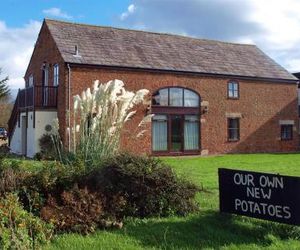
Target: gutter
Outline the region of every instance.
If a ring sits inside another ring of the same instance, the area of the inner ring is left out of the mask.
[[[261,81],[272,83],[277,83],[296,84],[300,80],[298,79],[292,79],[276,78],[264,77],[254,76],[236,75],[230,74],[212,73],[202,72],[186,71],[170,69],[159,69],[151,68],[133,67],[114,65],[98,65],[94,64],[74,63],[70,62],[67,64],[69,64],[75,67],[97,68],[117,70],[136,71],[154,73],[160,73],[162,74],[167,73],[183,75],[201,76],[205,77],[226,78],[224,79],[238,80]]]
[[[68,126],[69,130],[68,137],[68,150],[70,153],[71,149],[71,126],[70,128],[71,123],[70,110],[71,102],[70,97],[71,99],[71,68],[69,63],[67,64],[68,70],[68,109],[67,107],[66,112],[68,115]]]

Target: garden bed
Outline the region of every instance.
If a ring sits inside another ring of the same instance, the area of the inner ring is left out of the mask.
[[[196,197],[201,206],[201,211],[185,217],[176,217],[145,219],[127,219],[122,230],[112,230],[98,231],[94,234],[87,236],[83,236],[76,234],[63,234],[54,239],[47,249],[80,249],[199,249],[203,248],[210,249],[299,249],[300,243],[300,227],[296,227],[238,216],[218,214],[218,185],[217,171],[218,167],[224,167],[283,174],[287,175],[300,176],[300,154],[253,154],[249,155],[229,155],[203,158],[199,157],[173,158],[164,158],[163,160],[172,166],[179,175],[187,178],[196,184],[205,188],[209,192],[203,192]]]

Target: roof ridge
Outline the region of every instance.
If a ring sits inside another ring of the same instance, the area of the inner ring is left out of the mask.
[[[192,39],[204,41],[219,43],[225,44],[229,44],[239,46],[251,46],[258,47],[254,44],[238,43],[211,39],[194,37],[195,36],[188,36],[171,33],[165,32],[159,32],[142,30],[138,30],[134,29],[117,27],[100,25],[88,24],[76,22],[72,22],[68,21],[55,19],[45,18],[45,22],[49,21],[52,22],[63,23],[72,25],[76,25],[89,27],[102,28],[107,28],[125,31],[129,31],[145,33],[160,35],[173,36],[188,39]]]

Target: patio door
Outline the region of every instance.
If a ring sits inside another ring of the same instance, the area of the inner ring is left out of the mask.
[[[44,66],[43,67],[42,82],[43,88],[43,106],[47,106],[48,104],[48,66],[46,65]]]
[[[197,153],[200,149],[200,124],[199,115],[192,114],[190,115],[180,114],[176,114],[164,115],[156,114],[152,119],[152,148],[153,152],[157,152],[175,154]]]
[[[180,115],[171,115],[170,118],[170,151],[173,152],[182,152],[183,150],[183,137],[182,120],[182,116]]]

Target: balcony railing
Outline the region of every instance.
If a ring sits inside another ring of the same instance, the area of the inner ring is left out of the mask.
[[[14,128],[19,118],[21,111],[30,109],[33,110],[38,109],[42,109],[57,108],[57,101],[58,87],[54,86],[31,86],[33,87],[26,88],[19,91],[17,96],[15,102],[8,124],[9,135],[10,139]]]
[[[55,86],[34,86],[20,90],[18,96],[19,94],[18,104],[19,108],[28,108],[32,107],[37,108],[56,108],[57,106],[57,87]]]

